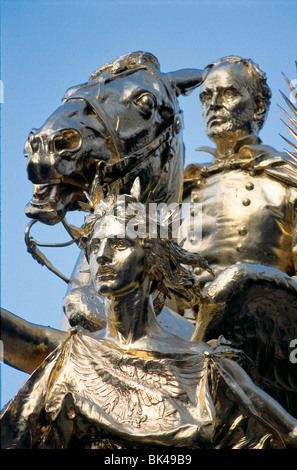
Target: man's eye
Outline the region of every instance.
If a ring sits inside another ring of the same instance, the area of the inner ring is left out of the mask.
[[[226,90],[224,94],[225,98],[230,99],[231,99],[237,96],[238,94],[235,90],[229,89],[227,90]]]
[[[207,93],[203,94],[201,94],[200,97],[201,102],[204,103],[210,100],[211,99],[211,95]]]

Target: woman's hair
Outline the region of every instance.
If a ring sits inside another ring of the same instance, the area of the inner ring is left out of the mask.
[[[170,297],[170,291],[193,307],[198,303],[200,296],[200,290],[199,285],[193,270],[194,267],[199,267],[204,269],[213,275],[213,272],[204,258],[196,253],[191,253],[182,248],[177,242],[172,239],[158,238],[146,238],[142,240],[145,253],[145,269],[149,276],[152,282],[152,286],[159,290],[165,297]]]
[[[145,206],[133,197],[125,195],[115,198],[111,197],[101,201],[96,207],[94,213],[87,218],[84,225],[84,234],[80,240],[80,246],[85,252],[87,259],[89,259],[90,251],[90,244],[94,231],[95,224],[100,221],[104,223],[105,219],[108,221],[108,217],[116,215],[118,221],[125,224],[125,228],[133,219],[137,221],[137,227],[139,235],[135,238],[139,239],[144,250],[145,256],[145,262],[144,269],[151,281],[151,293],[157,290],[164,298],[171,297],[170,292],[179,297],[193,307],[197,304],[200,297],[200,289],[195,275],[193,271],[193,267],[199,267],[214,275],[206,260],[200,255],[196,253],[191,253],[182,248],[176,241],[172,239],[169,231],[168,237],[163,237],[159,234],[166,233],[162,228],[160,222],[151,224],[146,206]],[[140,212],[139,217],[135,218],[136,209]],[[127,233],[127,237],[129,237],[129,230]],[[151,227],[155,228],[150,232]]]

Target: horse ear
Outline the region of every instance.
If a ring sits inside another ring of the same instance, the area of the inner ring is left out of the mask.
[[[78,90],[84,86],[88,85],[88,83],[84,83],[82,84],[78,84],[80,85],[73,86],[67,89],[62,100],[63,103],[68,100],[71,96],[71,95],[75,94]]]
[[[185,96],[190,94],[195,88],[202,84],[205,79],[207,75],[207,71],[203,70],[195,69],[183,69],[178,71],[170,72],[165,74],[167,78],[174,90],[176,94],[176,96],[183,95]]]
[[[137,176],[133,183],[132,187],[130,191],[131,197],[132,195],[135,199],[140,200],[141,190],[140,180]]]

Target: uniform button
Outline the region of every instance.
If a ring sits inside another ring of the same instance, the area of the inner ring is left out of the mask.
[[[238,244],[236,248],[239,253],[243,253],[245,251],[245,247],[241,244]]]
[[[194,236],[192,236],[189,241],[190,241],[190,243],[194,244],[196,241],[196,237]]]
[[[251,182],[250,182],[246,184],[245,188],[250,191],[251,190],[255,189],[254,188],[254,184]]]
[[[201,273],[201,269],[197,267],[195,268],[194,269],[194,273],[195,275],[199,275]]]
[[[242,204],[245,206],[249,206],[251,202],[251,200],[247,198],[245,198],[244,200],[243,198]]]
[[[247,234],[248,231],[246,227],[242,227],[238,229],[238,231],[239,235],[243,236]]]
[[[199,202],[199,196],[196,194],[194,194],[193,197],[193,202]]]
[[[197,212],[193,209],[192,208],[190,212],[191,216],[194,216],[196,213]]]

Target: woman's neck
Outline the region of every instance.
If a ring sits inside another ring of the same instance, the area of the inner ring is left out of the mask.
[[[156,329],[160,328],[156,319],[149,294],[149,280],[145,279],[143,283],[137,288],[131,292],[108,300],[107,303],[107,324],[105,332],[105,338],[122,344],[130,344],[140,340],[144,337],[149,335],[152,331],[156,332]]]

